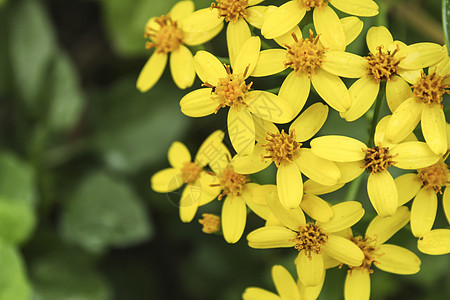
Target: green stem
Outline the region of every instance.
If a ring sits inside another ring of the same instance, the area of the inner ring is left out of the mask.
[[[373,116],[371,121],[371,125],[369,133],[369,137],[368,146],[370,148],[375,146],[374,139],[375,130],[377,125],[380,113],[382,101],[384,97],[385,93],[385,83],[383,80],[380,84],[380,91],[377,97],[374,110]]]
[[[378,1],[379,11],[378,15],[376,17],[376,24],[379,26],[383,26],[387,27],[388,25],[388,14],[390,3],[388,2],[382,1]]]
[[[353,180],[349,185],[349,187],[345,196],[344,201],[355,201],[356,197],[358,193],[359,189],[363,176],[364,175],[360,175],[360,176]]]
[[[443,29],[445,40],[446,46],[447,44],[447,50],[450,57],[450,0],[442,0],[442,17]]]

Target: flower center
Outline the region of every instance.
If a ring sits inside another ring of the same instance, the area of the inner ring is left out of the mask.
[[[366,74],[374,79],[378,83],[382,80],[390,80],[391,76],[397,74],[398,70],[398,66],[400,62],[404,57],[400,58],[396,58],[395,55],[399,50],[399,45],[392,53],[388,51],[384,53],[382,50],[383,46],[377,46],[378,53],[374,54],[370,52],[368,57],[364,58],[368,60],[368,65]]]
[[[442,159],[440,161],[433,165],[422,169],[418,169],[418,176],[421,181],[424,188],[429,190],[433,189],[436,194],[441,193],[441,188],[445,186],[448,182],[449,170],[447,164],[446,165]]]
[[[229,65],[226,65],[227,76],[220,79],[216,87],[206,82],[202,85],[209,87],[213,89],[213,91],[211,95],[211,99],[220,103],[216,109],[215,114],[221,108],[228,106],[230,107],[234,107],[238,110],[243,107],[248,107],[246,100],[249,93],[250,88],[253,83],[245,84],[245,78],[247,74],[249,66],[248,65],[243,74],[232,74],[231,70]]]
[[[300,6],[306,8],[307,11],[311,10],[311,8],[318,7],[320,8],[328,5],[329,0],[299,0],[300,4]]]
[[[153,41],[147,41],[145,45],[145,49],[155,48],[157,52],[162,53],[166,53],[171,52],[177,50],[182,43],[183,36],[183,32],[178,26],[177,22],[172,20],[169,16],[162,15],[161,17],[155,18],[155,22],[160,26],[159,30],[156,30],[147,26],[144,36],[145,38],[149,38]]]
[[[225,17],[225,20],[228,22],[232,21],[235,22],[240,18],[244,18],[248,15],[246,9],[248,6],[248,0],[216,0],[217,4],[213,3],[211,4],[211,8],[217,8],[219,17]]]
[[[380,256],[375,253],[380,249],[371,244],[375,241],[369,238],[364,238],[364,239],[360,236],[357,237],[351,237],[350,240],[354,243],[361,249],[364,254],[364,259],[361,265],[360,266],[350,267],[349,272],[351,275],[351,271],[355,268],[361,268],[362,270],[366,270],[369,274],[373,274],[373,270],[371,270],[371,267],[372,263],[376,262],[375,257]]]
[[[261,145],[266,148],[267,156],[262,156],[262,159],[267,158],[271,158],[274,162],[277,167],[281,164],[285,164],[284,165],[293,161],[296,155],[302,144],[295,141],[296,136],[295,134],[295,130],[291,130],[288,134],[284,133],[284,128],[281,132],[277,133],[273,133],[267,132],[270,137],[266,137],[267,143]]]
[[[219,177],[219,182],[218,187],[220,185],[223,191],[218,197],[218,201],[219,200],[228,195],[229,197],[240,196],[246,187],[246,183],[249,182],[247,175],[237,174],[229,164],[222,172]]]
[[[443,99],[443,94],[450,94],[450,84],[444,84],[444,80],[450,77],[450,73],[444,76],[439,75],[435,72],[427,76],[422,70],[421,78],[412,86],[414,96],[420,100],[427,104],[438,104],[442,109],[443,107],[441,103]]]
[[[203,171],[202,167],[198,166],[195,162],[186,162],[181,169],[182,175],[181,174],[183,181],[187,184],[191,184],[195,182],[200,176],[202,171]]]
[[[209,234],[214,233],[219,231],[221,226],[220,217],[216,215],[212,214],[208,214],[204,213],[206,214],[202,214],[202,219],[199,220],[199,224],[203,225],[202,231]]]
[[[371,173],[378,173],[387,170],[387,168],[396,163],[391,159],[395,156],[389,154],[389,148],[387,147],[376,146],[373,148],[363,149],[366,155],[365,155],[363,168],[364,168]]]
[[[328,239],[328,235],[323,232],[321,228],[311,223],[306,224],[300,227],[296,237],[293,241],[297,244],[293,247],[299,251],[305,250],[305,254],[311,259],[311,253],[314,252],[317,254],[321,254],[321,246],[327,243]]]
[[[286,53],[287,61],[283,63],[286,65],[284,66],[292,68],[298,75],[305,73],[311,78],[311,76],[317,68],[320,68],[323,61],[323,56],[326,49],[322,45],[318,43],[319,39],[319,35],[313,38],[313,33],[311,29],[309,32],[310,35],[309,39],[298,39],[294,32],[292,36],[295,42],[290,45],[286,45],[287,49],[287,55]]]

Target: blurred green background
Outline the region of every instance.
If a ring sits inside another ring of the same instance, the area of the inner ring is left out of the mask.
[[[176,0],[0,0],[0,300],[49,299],[238,299],[247,286],[258,286],[275,291],[269,269],[275,264],[283,264],[294,276],[293,259],[296,253],[292,249],[254,250],[246,246],[246,234],[264,223],[251,213],[243,239],[235,245],[228,245],[220,235],[205,235],[196,220],[189,224],[182,224],[178,216],[179,192],[164,195],[152,192],[149,182],[152,173],[168,166],[166,152],[174,140],[183,141],[194,154],[202,140],[216,129],[224,129],[226,113],[199,119],[188,118],[180,112],[178,102],[186,92],[177,89],[168,70],[150,92],[141,95],[135,88],[136,79],[149,54],[144,48],[144,24],[149,17],[167,13]],[[348,48],[351,52],[367,55],[364,33],[373,25],[386,24],[396,38],[408,43],[423,41],[443,43],[440,1],[383,1],[381,16],[364,20],[365,26],[362,35]],[[450,299],[449,255],[436,257],[419,254],[423,263],[421,272],[412,276],[398,276],[376,270],[372,277],[372,299]],[[366,141],[368,120],[364,118],[351,125],[332,112],[322,133],[343,132]],[[329,270],[320,299],[342,299],[345,271]],[[364,203],[367,214],[355,231],[361,234],[374,214],[362,183],[356,198]],[[395,235],[393,242],[417,252],[416,242],[407,228]],[[218,56],[226,56],[225,36],[224,32],[204,46]],[[270,89],[279,86],[283,78],[255,80],[255,88]],[[270,169],[252,178],[261,183],[274,182],[274,170]],[[346,189],[325,197],[333,204],[339,201],[348,193]],[[220,213],[220,204],[215,201],[199,211]],[[440,207],[436,228],[448,227]],[[194,0],[197,9],[209,6],[210,0]],[[201,82],[197,80],[191,89],[199,88]],[[277,4],[281,1],[266,1],[262,4]]]

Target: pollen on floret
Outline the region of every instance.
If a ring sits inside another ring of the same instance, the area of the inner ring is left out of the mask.
[[[193,183],[200,177],[201,173],[204,169],[198,165],[194,162],[186,162],[181,169],[182,177],[183,181],[187,184],[189,184]]]
[[[317,254],[321,254],[321,246],[326,244],[328,240],[328,236],[321,228],[317,226],[312,223],[308,223],[308,224],[300,226],[295,239],[292,240],[292,242],[295,242],[294,248],[299,251],[304,250],[307,257],[310,259],[312,258],[311,253],[313,252]]]
[[[303,74],[307,74],[311,79],[311,75],[315,73],[316,69],[320,68],[323,62],[323,57],[326,50],[320,42],[319,44],[319,34],[314,39],[312,30],[309,30],[309,38],[304,39],[300,38],[299,40],[295,33],[291,33],[294,40],[294,43],[290,45],[286,45],[287,49],[287,53],[286,55],[287,61],[284,62],[284,65],[293,69],[298,75]]]
[[[272,159],[278,168],[282,163],[284,165],[292,162],[298,154],[298,150],[299,150],[302,144],[296,141],[295,130],[291,130],[288,134],[284,132],[283,128],[281,132],[275,133],[268,132],[269,137],[266,137],[267,143],[261,145],[266,148],[267,155],[262,155],[262,159],[268,158]]]
[[[250,181],[247,175],[239,174],[235,172],[231,165],[228,165],[222,172],[218,177],[219,179],[219,184],[215,184],[211,186],[220,186],[222,189],[222,193],[218,196],[218,200],[220,200],[226,196],[230,197],[241,196],[243,192],[246,188],[246,183]]]
[[[163,15],[160,17],[155,18],[155,22],[161,27],[157,30],[147,25],[144,35],[145,38],[148,38],[152,41],[147,41],[145,47],[146,49],[155,48],[157,53],[168,53],[177,50],[182,43],[183,37],[183,32],[178,26],[177,22],[172,20],[170,16]]]
[[[397,48],[391,53],[390,51],[382,52],[383,46],[378,46],[377,48],[378,52],[374,54],[370,52],[368,57],[365,57],[368,61],[367,71],[366,72],[367,76],[371,77],[378,83],[383,80],[391,81],[390,80],[392,76],[398,73],[398,66],[403,58],[405,57],[397,58],[396,55],[399,50],[399,46],[397,44]]]
[[[441,189],[446,186],[448,182],[449,171],[449,167],[442,159],[440,161],[433,165],[422,169],[418,169],[418,176],[424,188],[428,190],[434,190],[435,193],[442,193]]]
[[[236,22],[239,18],[243,18],[247,17],[247,14],[248,0],[217,0],[211,4],[211,9],[218,9],[218,17],[225,17],[226,22],[232,22],[230,21]]]
[[[329,0],[299,0],[300,6],[304,8],[308,11],[310,11],[312,8],[317,7],[319,8],[324,7],[328,5]]]
[[[393,159],[394,156],[389,153],[389,147],[376,146],[372,148],[362,149],[363,152],[365,152],[365,157],[363,161],[363,168],[372,173],[377,173],[385,171],[392,165],[396,163]]]
[[[200,224],[203,225],[202,231],[205,233],[209,234],[218,232],[220,229],[221,224],[219,216],[212,214],[208,214],[204,213],[206,214],[202,214],[202,218],[198,220]]]
[[[357,268],[368,272],[368,274],[372,274],[374,270],[370,270],[373,263],[377,263],[375,258],[376,256],[380,256],[380,254],[376,253],[379,249],[379,248],[375,246],[375,240],[372,239],[367,237],[363,239],[361,236],[357,236],[359,237],[351,237],[350,240],[360,248],[364,254],[364,259],[361,265],[357,266],[352,266],[347,272],[351,275],[352,270]]]
[[[430,105],[434,104],[438,105],[443,108],[442,102],[444,94],[450,94],[450,84],[444,84],[445,80],[450,77],[450,74],[442,76],[434,72],[428,75],[427,75],[422,71],[420,79],[412,86],[413,90],[413,94],[418,100]]]

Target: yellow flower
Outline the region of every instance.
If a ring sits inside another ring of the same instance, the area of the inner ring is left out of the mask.
[[[144,37],[149,39],[145,46],[148,49],[154,48],[155,50],[141,71],[137,80],[136,86],[141,92],[145,92],[151,89],[161,76],[165,68],[169,53],[171,54],[170,61],[170,67],[173,79],[176,84],[181,90],[192,86],[195,78],[195,73],[192,55],[190,51],[185,45],[199,45],[213,38],[220,30],[216,29],[199,33],[186,33],[181,22],[194,11],[194,3],[191,1],[180,1],[173,6],[169,13],[160,17],[153,17],[147,22]]]
[[[304,285],[298,280],[297,283],[295,281],[286,269],[280,265],[276,265],[272,267],[272,276],[278,295],[260,288],[254,287],[248,287],[242,295],[243,300],[273,300],[277,299],[280,300],[284,299],[295,300],[312,300],[317,299],[321,291],[323,283],[324,275],[319,285],[312,287],[308,287]]]
[[[246,79],[252,74],[259,55],[260,43],[259,37],[251,37],[245,42],[231,67],[225,66],[213,55],[205,51],[198,51],[194,58],[195,66],[198,75],[206,87],[189,93],[180,100],[181,111],[186,115],[193,117],[201,117],[216,113],[221,108],[230,107],[227,120],[228,130],[231,142],[236,152],[244,155],[252,153],[255,140],[255,125],[253,116],[277,123],[287,123],[293,119],[292,109],[285,100],[271,93],[264,91],[251,90],[252,83],[246,83]]]
[[[218,182],[216,177],[204,171],[203,168],[209,163],[213,163],[217,158],[215,149],[219,147],[224,136],[224,132],[216,131],[207,138],[202,144],[193,162],[191,156],[185,145],[180,142],[174,142],[169,149],[168,158],[171,168],[164,169],[154,174],[151,179],[151,185],[153,190],[160,193],[166,193],[174,191],[186,183],[186,186],[182,193],[179,205],[180,215],[180,219],[184,222],[190,222],[194,217],[198,207],[212,201],[220,192],[220,188],[212,185]]]
[[[339,170],[333,162],[322,159],[313,154],[309,148],[301,147],[302,143],[312,138],[320,129],[325,122],[328,114],[328,107],[320,103],[316,103],[304,111],[291,125],[288,133],[279,130],[273,123],[260,121],[260,129],[257,138],[258,143],[255,145],[252,153],[246,156],[238,155],[234,158],[232,163],[236,171],[243,174],[250,174],[258,172],[270,165],[272,161],[278,167],[276,179],[279,198],[284,207],[289,208],[297,208],[302,200],[303,188],[302,173],[308,177],[323,185],[335,185],[340,176]]]
[[[221,31],[224,21],[228,23],[226,33],[229,56],[232,66],[241,47],[247,39],[251,37],[251,32],[247,22],[257,28],[261,28],[262,20],[266,7],[256,5],[264,0],[217,0],[212,3],[210,8],[201,9],[195,12],[189,17],[182,21],[185,30],[190,33],[207,32],[212,30]]]
[[[302,283],[307,286],[315,286],[319,284],[325,271],[324,259],[323,253],[343,263],[355,266],[360,265],[365,257],[362,252],[354,243],[336,233],[350,227],[360,220],[364,214],[364,210],[360,203],[354,201],[344,202],[333,206],[334,216],[329,222],[325,222],[307,223],[303,214],[300,208],[285,210],[281,204],[276,193],[272,192],[267,195],[267,201],[273,213],[283,225],[268,226],[257,229],[250,233],[247,237],[250,247],[259,249],[293,247],[299,252],[296,262],[299,278]]]
[[[350,240],[358,246],[363,252],[365,257],[363,263],[359,266],[351,266],[346,278],[344,292],[345,296],[345,300],[365,300],[370,298],[370,275],[374,271],[370,269],[373,263],[378,269],[391,273],[407,275],[419,272],[421,263],[420,259],[412,252],[402,247],[390,244],[385,244],[386,241],[399,230],[408,223],[409,217],[409,210],[405,207],[400,207],[394,215],[390,217],[383,218],[376,216],[369,225],[364,238],[360,236],[356,237],[350,237]]]
[[[370,148],[363,143],[355,139],[349,137],[348,136],[324,136],[316,138],[311,141],[311,149],[314,154],[325,159],[338,162],[350,162],[349,168],[355,169],[351,173],[357,173],[361,174],[364,170],[370,172],[367,184],[367,190],[369,198],[374,208],[381,217],[391,216],[396,212],[398,205],[398,195],[396,186],[393,178],[387,169],[393,165],[398,168],[403,169],[415,169],[427,167],[435,163],[439,160],[439,156],[433,153],[425,143],[416,141],[404,142],[390,147],[383,147],[379,141],[375,138],[375,143],[377,146]]]
[[[215,233],[219,231],[221,226],[220,217],[216,215],[212,214],[202,214],[202,219],[199,220],[199,223],[203,226],[202,230],[203,232],[208,234]]]
[[[338,50],[344,50],[345,46],[345,37],[344,30],[335,11],[327,5],[330,3],[336,8],[348,14],[359,16],[373,16],[378,14],[378,6],[373,0],[362,0],[358,1],[348,0],[291,0],[282,5],[273,12],[265,19],[261,28],[261,32],[264,37],[268,39],[273,39],[286,33],[299,23],[307,12],[313,9],[313,20],[317,33],[321,35],[321,39],[324,46]]]
[[[431,255],[442,255],[450,253],[450,229],[436,229],[428,232],[418,239],[418,249],[422,252]]]

